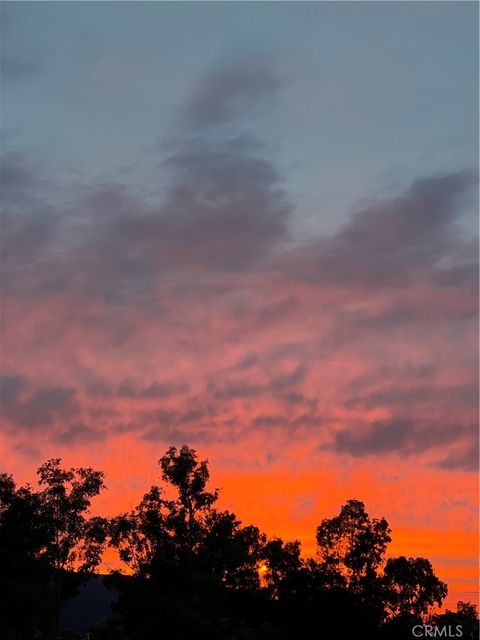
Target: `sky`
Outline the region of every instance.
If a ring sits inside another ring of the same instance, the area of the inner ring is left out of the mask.
[[[169,445],[189,444],[210,461],[213,484],[222,488],[221,505],[270,534],[303,541],[305,553],[314,554],[315,527],[351,497],[363,500],[371,516],[386,516],[394,533],[389,555],[427,556],[450,589],[448,603],[477,599],[478,434],[478,6],[475,2],[161,3],[4,2],[1,6],[1,161],[2,207],[1,331],[2,353],[2,466],[20,482],[33,481],[36,467],[50,457],[61,457],[65,465],[86,465],[105,470],[108,489],[96,502],[98,511],[110,516],[134,506],[159,476],[158,460]]]

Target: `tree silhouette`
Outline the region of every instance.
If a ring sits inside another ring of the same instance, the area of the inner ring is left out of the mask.
[[[115,618],[96,624],[91,630],[90,640],[148,640],[154,636],[178,640],[194,637],[198,640],[287,640],[295,638],[335,637],[374,640],[411,637],[412,626],[419,623],[461,625],[466,638],[478,632],[478,618],[473,604],[458,602],[457,610],[431,614],[434,605],[441,605],[448,589],[438,578],[426,558],[384,558],[390,538],[390,528],[385,518],[371,518],[360,500],[348,500],[337,516],[322,520],[316,531],[318,552],[315,558],[303,558],[300,542],[268,537],[253,525],[243,525],[233,512],[217,509],[218,489],[210,490],[208,462],[199,460],[196,451],[185,445],[179,449],[171,447],[159,461],[162,483],[151,487],[136,507],[109,520],[89,517],[90,502],[104,487],[103,473],[87,468],[62,469],[60,459],[50,459],[38,469],[38,487],[17,487],[11,475],[0,475],[0,557],[6,614],[0,620],[2,636],[10,640],[63,640],[66,636],[58,633],[58,616],[61,606],[84,577],[89,575],[99,564],[106,544],[117,550],[130,575],[113,572],[109,579],[118,592]]]
[[[432,623],[438,626],[444,626],[449,627],[454,630],[454,634],[458,632],[458,627],[461,627],[463,638],[475,640],[479,637],[479,620],[476,605],[470,602],[458,601],[455,612],[448,609],[442,614],[434,614],[431,619]]]
[[[37,473],[39,477],[38,484],[42,488],[38,495],[41,507],[41,515],[49,529],[49,536],[42,554],[58,573],[68,569],[76,569],[80,571],[90,571],[99,563],[103,540],[102,519],[91,519],[86,517],[93,497],[99,494],[104,487],[104,473],[90,468],[81,468],[61,469],[61,459],[51,459],[38,468]]]
[[[408,558],[402,556],[388,559],[384,571],[384,582],[386,586],[386,597],[390,610],[394,615],[407,616],[420,616],[427,613],[429,608],[436,603],[439,607],[448,593],[447,585],[441,581],[435,576],[431,563],[425,558]]]
[[[213,508],[219,492],[206,490],[209,474],[207,461],[199,461],[195,450],[184,446],[179,450],[172,446],[159,461],[162,479],[168,487],[153,486],[134,510],[113,519],[110,526],[110,544],[119,550],[120,555],[141,582],[137,583],[135,595],[131,593],[124,583],[119,584],[124,596],[119,603],[132,637],[141,637],[137,618],[142,618],[142,625],[152,627],[159,624],[168,629],[171,637],[179,637],[194,630],[208,638],[217,632],[220,625],[219,615],[227,600],[232,601],[231,591],[254,591],[259,589],[258,562],[263,541],[257,528],[252,526],[243,527],[234,514]],[[161,593],[162,603],[154,608],[148,606]],[[132,603],[141,590],[141,603],[132,607]],[[175,491],[174,498],[167,497],[167,487]]]
[[[385,518],[370,518],[365,509],[364,503],[358,500],[350,499],[342,506],[338,516],[323,520],[317,528],[316,536],[318,547],[318,569],[325,589],[333,589],[337,594],[337,598],[343,598],[344,602],[342,607],[350,611],[350,615],[356,620],[356,636],[362,638],[368,638],[376,632],[385,617],[383,586],[379,573],[387,546],[391,539],[391,530]]]
[[[15,605],[2,622],[11,637],[15,637],[15,627],[19,619],[24,630],[19,637],[32,637],[57,638],[59,614],[64,600],[78,583],[71,572],[76,571],[75,577],[90,573],[100,561],[106,534],[106,519],[87,517],[91,499],[98,494],[103,487],[103,473],[89,468],[61,469],[61,459],[50,459],[37,470],[39,488],[36,490],[29,486],[17,488],[12,478],[4,473],[1,477],[0,535],[0,550],[6,586],[20,606],[31,612],[31,616],[18,616],[17,620],[11,615],[17,615]]]
[[[13,640],[22,640],[42,630],[47,630],[51,620],[48,583],[49,569],[47,562],[40,556],[48,540],[48,529],[45,522],[39,517],[40,505],[38,496],[28,487],[17,488],[12,477],[1,473],[0,478],[0,556],[2,597],[3,611],[0,620],[2,635]]]
[[[263,555],[266,570],[264,574],[264,581],[271,597],[275,599],[284,599],[286,595],[291,596],[294,591],[303,588],[301,576],[305,577],[308,570],[301,558],[301,545],[299,541],[285,542],[279,538],[274,538],[265,544],[263,550]]]
[[[202,537],[202,533],[204,526],[204,518],[218,497],[218,491],[209,492],[204,489],[209,479],[209,474],[207,461],[198,462],[196,452],[185,445],[179,451],[174,447],[170,447],[166,454],[159,460],[162,472],[162,479],[173,486],[178,491],[177,499],[164,503],[168,507],[167,526],[175,535],[178,551],[188,563],[192,563],[192,558]]]
[[[341,508],[340,514],[334,518],[324,519],[318,527],[316,536],[321,567],[327,575],[336,577],[338,584],[342,584],[354,591],[362,589],[366,579],[376,576],[376,572],[382,561],[387,545],[391,541],[389,525],[385,519],[371,519],[366,512],[363,502],[351,499],[347,501]]]

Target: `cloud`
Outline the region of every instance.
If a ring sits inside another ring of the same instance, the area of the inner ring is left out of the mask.
[[[470,446],[459,452],[457,451],[453,452],[437,464],[439,467],[445,469],[454,471],[456,470],[460,470],[468,472],[474,472],[478,471],[479,465],[479,454],[478,439],[474,438],[471,446]]]
[[[8,403],[15,401],[21,391],[24,387],[26,383],[26,378],[21,375],[2,375],[0,378],[0,395],[3,403]]]
[[[32,46],[31,38],[26,46],[24,41],[21,45],[18,43],[22,41],[22,33],[18,29],[21,25],[22,21],[21,14],[22,8],[19,13],[18,7],[5,7],[2,7],[2,35],[0,47],[2,82],[16,82],[27,79],[39,75],[42,71],[44,67],[44,56],[37,46]]]
[[[238,63],[213,69],[198,85],[185,111],[187,120],[194,129],[208,127],[230,122],[241,118],[267,103],[277,91],[280,85],[279,79],[271,67],[265,61],[257,59],[249,59]]]
[[[78,412],[79,408],[74,387],[54,386],[40,387],[35,390],[24,390],[26,386],[26,380],[20,376],[7,376],[4,380],[2,386],[2,417],[21,429],[30,430],[35,430],[48,427],[59,421],[68,421]]]
[[[231,400],[239,398],[254,398],[264,396],[290,399],[300,383],[304,381],[308,374],[307,366],[298,364],[292,370],[280,371],[277,362],[277,369],[272,371],[270,368],[275,359],[271,354],[265,354],[262,369],[242,375],[231,375],[224,371],[220,381],[216,374],[208,383],[208,391],[218,400]],[[243,371],[246,369],[234,367],[231,372]],[[297,401],[304,396],[294,395]]]
[[[476,430],[472,425],[441,423],[424,423],[408,419],[395,418],[384,421],[375,421],[370,424],[361,425],[337,432],[334,437],[333,447],[336,452],[349,454],[356,457],[377,455],[385,453],[394,453],[406,455],[421,454],[431,449],[445,446],[460,441],[466,437],[470,439]]]
[[[165,251],[173,262],[227,270],[248,269],[265,260],[273,248],[287,237],[287,225],[291,208],[281,187],[281,178],[270,163],[255,156],[247,140],[233,140],[220,147],[182,150],[168,161],[176,173],[160,216],[152,221],[152,230],[162,236]]]
[[[297,214],[286,192],[283,178],[259,142],[243,130],[249,116],[276,96],[279,78],[263,64],[242,63],[210,72],[196,88],[184,110],[179,135],[157,170],[162,173],[162,191],[156,200],[121,184],[58,185],[20,154],[3,158],[4,203],[3,332],[8,370],[19,374],[5,380],[4,416],[20,435],[34,430],[62,447],[131,434],[144,442],[169,441],[222,443],[266,437],[271,450],[297,440],[330,455],[373,456],[431,454],[430,464],[437,464],[439,451],[446,456],[444,466],[460,464],[477,400],[470,377],[475,366],[472,345],[478,308],[475,243],[463,237],[459,227],[477,175],[467,171],[418,179],[394,196],[365,202],[338,231],[295,244],[289,232]]]
[[[38,75],[42,71],[42,66],[37,59],[18,55],[7,54],[7,55],[2,56],[2,76],[4,80],[16,81]]]
[[[385,383],[379,389],[346,399],[346,405],[350,408],[359,410],[372,409],[381,406],[401,408],[419,405],[441,407],[447,410],[449,406],[461,406],[465,409],[475,410],[478,405],[479,396],[478,387],[475,382],[466,381],[461,384],[453,385],[432,384],[431,378],[426,378],[421,382],[415,379],[392,385]]]
[[[194,139],[187,130],[159,168],[168,178],[162,197],[154,204],[119,184],[102,184],[66,189],[42,178],[38,169],[33,169],[24,156],[8,156],[3,159],[2,180],[7,211],[4,217],[4,282],[6,290],[25,295],[74,290],[115,302],[152,291],[164,281],[183,273],[216,274],[253,270],[269,262],[288,237],[288,226],[293,209],[282,186],[283,178],[270,161],[262,157],[262,145],[250,135],[234,127],[225,135],[209,135],[201,114],[209,100],[219,101],[211,119],[231,117],[244,102],[269,93],[275,84],[268,70],[260,65],[246,64],[223,69],[208,76],[193,95],[186,111],[196,118],[197,130]]]
[[[262,272],[271,278],[272,262],[282,279],[300,281],[315,287],[325,286],[377,290],[387,287],[404,288],[419,281],[443,289],[476,287],[478,277],[475,247],[459,235],[455,226],[463,212],[463,205],[478,177],[470,171],[418,179],[396,197],[369,202],[335,233],[287,250],[294,210],[283,187],[283,178],[272,162],[263,157],[261,144],[238,125],[237,116],[247,111],[246,104],[259,104],[278,90],[280,84],[274,72],[262,61],[248,61],[211,71],[198,85],[185,108],[196,128],[193,136],[187,126],[160,169],[168,176],[162,196],[156,204],[118,184],[99,184],[64,191],[45,178],[20,155],[4,157],[2,175],[5,202],[3,283],[7,291],[28,295],[75,290],[116,304],[155,291],[166,281],[185,282],[222,275]],[[296,303],[291,295],[269,311],[276,316]],[[211,131],[212,124],[230,122],[229,130]],[[411,307],[394,311],[410,315]],[[55,191],[56,205],[50,202]]]
[[[357,213],[330,238],[322,238],[308,246],[300,247],[285,267],[293,275],[305,280],[338,286],[381,287],[404,287],[419,280],[426,282],[434,280],[439,283],[474,281],[475,263],[469,242],[464,241],[457,233],[455,225],[464,211],[463,204],[477,182],[477,173],[470,171],[463,171],[457,173],[418,179],[403,193],[394,198],[373,202]],[[449,267],[441,267],[450,257],[460,262]],[[462,261],[462,255],[469,261],[465,265]]]
[[[75,423],[71,425],[64,431],[55,435],[55,441],[64,446],[68,446],[85,443],[89,444],[94,442],[103,441],[106,435],[102,432],[91,428],[81,423]]]
[[[164,399],[179,395],[185,394],[189,388],[188,384],[183,382],[175,382],[153,383],[144,387],[136,385],[133,381],[126,379],[121,382],[117,390],[117,394],[121,397],[135,399]]]
[[[2,217],[1,252],[2,260],[1,279],[3,291],[9,293],[27,291],[37,296],[42,293],[44,281],[52,279],[51,258],[55,249],[55,240],[60,221],[60,217],[54,207],[49,203],[48,198],[51,182],[42,176],[40,171],[35,167],[31,166],[23,154],[6,154],[0,160],[0,182],[2,190]]]

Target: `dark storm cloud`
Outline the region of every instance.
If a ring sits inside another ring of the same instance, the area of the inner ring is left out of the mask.
[[[225,123],[241,117],[266,103],[279,88],[279,80],[273,70],[263,60],[251,59],[220,68],[213,69],[202,81],[197,87],[186,110],[187,121],[195,128],[202,128]]]
[[[331,237],[322,239],[308,247],[300,248],[286,267],[296,276],[311,282],[322,282],[335,285],[385,286],[404,286],[416,279],[458,282],[466,279],[471,283],[475,268],[470,244],[460,239],[454,224],[464,212],[464,203],[477,181],[477,174],[468,170],[457,173],[418,179],[402,194],[395,198],[372,203],[356,214]],[[465,264],[457,264],[442,268],[441,261],[450,258],[461,261],[463,254],[469,261]]]

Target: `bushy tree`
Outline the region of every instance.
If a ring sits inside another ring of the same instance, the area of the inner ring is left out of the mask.
[[[307,565],[303,561],[301,557],[301,545],[298,540],[289,542],[285,542],[279,538],[275,538],[265,543],[263,550],[263,556],[265,564],[265,571],[263,577],[265,585],[268,590],[271,597],[275,599],[283,599],[287,596],[291,595],[296,590],[301,590],[304,585],[302,579],[308,571]]]
[[[285,541],[277,537],[269,539],[254,526],[244,526],[234,513],[217,508],[218,490],[210,490],[208,460],[199,460],[196,451],[187,446],[170,448],[159,461],[162,484],[151,487],[134,509],[108,520],[89,517],[90,502],[104,487],[103,473],[87,468],[62,469],[60,459],[51,459],[38,469],[38,487],[17,487],[10,475],[0,475],[0,558],[6,614],[0,620],[2,636],[10,640],[34,639],[59,640],[58,617],[61,606],[83,576],[88,576],[99,563],[106,543],[115,548],[128,568],[127,576],[115,571],[108,580],[118,590],[117,617],[91,627],[91,640],[148,640],[160,632],[171,640],[183,640],[191,636],[201,640],[287,640],[298,637],[354,637],[364,640],[401,638],[423,619],[435,624],[462,625],[465,637],[479,629],[476,611],[471,603],[458,603],[457,611],[426,617],[434,605],[441,605],[448,589],[436,576],[428,559],[399,557],[383,560],[390,538],[390,528],[385,518],[371,518],[360,500],[347,500],[336,517],[322,520],[317,529],[318,554],[315,558],[303,558],[299,540]]]
[[[394,616],[421,616],[426,614],[431,606],[436,605],[440,606],[447,594],[447,585],[436,576],[428,559],[420,557],[416,558],[402,556],[388,559],[384,569],[384,583],[386,588],[385,597],[389,610]]]
[[[51,459],[38,468],[40,490],[38,496],[41,507],[41,516],[49,532],[47,541],[41,553],[52,567],[60,572],[68,569],[89,572],[94,568],[100,560],[105,531],[102,526],[103,520],[99,518],[89,519],[88,514],[92,498],[99,494],[104,487],[104,472],[83,468],[61,469],[61,459]]]
[[[0,583],[2,591],[3,612],[0,618],[1,635],[12,640],[20,640],[46,631],[51,621],[52,612],[49,597],[49,566],[41,554],[48,541],[48,528],[41,516],[39,496],[29,486],[17,488],[12,477],[5,474],[0,474]]]
[[[142,603],[137,603],[140,609],[159,595],[162,602],[141,612],[132,603],[136,596],[124,588],[120,604],[128,625],[134,609],[137,620],[140,616],[143,622],[150,617],[148,625],[162,624],[173,637],[179,637],[195,629],[206,637],[217,632],[222,625],[222,609],[232,597],[226,591],[259,590],[258,564],[262,540],[258,528],[251,526],[243,527],[235,515],[227,511],[219,511],[214,507],[219,491],[207,489],[209,474],[207,461],[199,461],[195,450],[184,446],[178,450],[172,446],[159,461],[165,487],[153,486],[135,509],[112,520],[110,527],[110,543],[119,550],[121,559],[127,563],[141,583],[137,583],[136,591],[142,590]],[[138,623],[132,623],[130,633],[138,634]]]
[[[106,520],[99,518],[90,518],[88,514],[92,498],[98,494],[104,486],[103,473],[86,468],[61,469],[61,459],[51,459],[38,468],[38,489],[28,486],[17,488],[12,478],[4,473],[0,479],[0,549],[4,588],[12,602],[1,622],[7,637],[16,638],[17,628],[21,629],[19,638],[31,637],[56,638],[59,632],[58,623],[62,603],[78,582],[74,577],[92,572],[100,561],[106,534]]]
[[[450,627],[457,634],[457,627],[460,627],[462,634],[462,638],[473,640],[477,640],[479,636],[479,619],[476,605],[470,602],[458,601],[456,607],[456,612],[448,609],[442,614],[437,614],[433,615],[431,621],[434,625]]]
[[[378,568],[381,564],[388,544],[391,540],[389,523],[384,519],[370,518],[366,512],[363,502],[351,499],[342,506],[338,516],[328,519],[324,519],[318,527],[316,537],[318,548],[318,554],[321,566],[327,576],[335,577],[339,585],[344,585],[351,590],[360,590],[365,580],[374,577]]]

